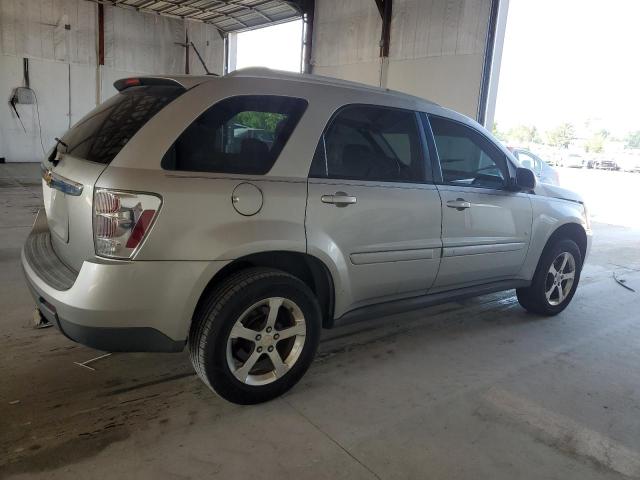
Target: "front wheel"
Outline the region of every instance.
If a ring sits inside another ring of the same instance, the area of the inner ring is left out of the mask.
[[[518,301],[526,310],[535,313],[549,316],[558,314],[567,307],[574,295],[579,281],[582,265],[582,258],[580,250],[574,241],[567,239],[561,239],[552,244],[544,250],[530,286],[516,290]]]
[[[206,303],[195,316],[189,342],[192,363],[200,378],[218,394],[225,399],[238,404],[253,404],[263,402],[279,396],[295,385],[304,374],[313,360],[319,340],[321,327],[321,314],[317,300],[309,288],[297,278],[282,271],[262,268],[252,268],[232,275],[213,292]]]

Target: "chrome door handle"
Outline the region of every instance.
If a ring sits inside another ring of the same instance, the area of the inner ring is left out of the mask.
[[[357,203],[357,198],[354,196],[350,196],[344,192],[337,192],[332,195],[322,195],[321,198],[322,203],[333,204],[339,207],[345,207],[349,205]]]
[[[458,211],[462,211],[466,209],[471,208],[471,203],[461,198],[457,198],[455,201],[453,200],[447,202],[447,207],[457,209]]]

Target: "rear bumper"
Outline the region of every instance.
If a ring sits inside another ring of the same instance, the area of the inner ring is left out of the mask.
[[[35,262],[32,254],[25,245],[21,258],[26,280],[37,305],[44,317],[54,324],[70,339],[96,349],[108,351],[138,351],[177,352],[184,348],[194,310],[200,295],[211,277],[228,262],[186,261],[128,261],[101,263],[85,261],[71,284],[65,289],[51,280],[38,265],[47,263],[45,258]],[[37,220],[30,237],[43,232],[42,213]],[[48,270],[55,269],[50,265],[60,262],[57,257],[48,261]]]

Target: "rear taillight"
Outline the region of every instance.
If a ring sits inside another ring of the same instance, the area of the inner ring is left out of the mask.
[[[94,193],[93,212],[93,224],[95,249],[97,255],[113,258],[127,259],[132,258],[144,239],[157,215],[162,203],[161,197],[147,193],[125,192],[97,188]]]

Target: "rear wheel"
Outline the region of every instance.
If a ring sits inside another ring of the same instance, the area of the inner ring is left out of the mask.
[[[195,317],[189,341],[192,362],[200,378],[219,395],[232,402],[242,404],[260,403],[271,399],[289,390],[304,374],[313,360],[320,336],[321,315],[317,300],[309,288],[297,278],[281,271],[261,268],[253,268],[232,275],[213,292]]]
[[[522,288],[516,290],[518,301],[528,311],[544,315],[556,315],[565,309],[572,299],[578,284],[582,266],[582,258],[581,253],[576,243],[568,239],[560,239],[546,248],[542,255],[530,287]]]

